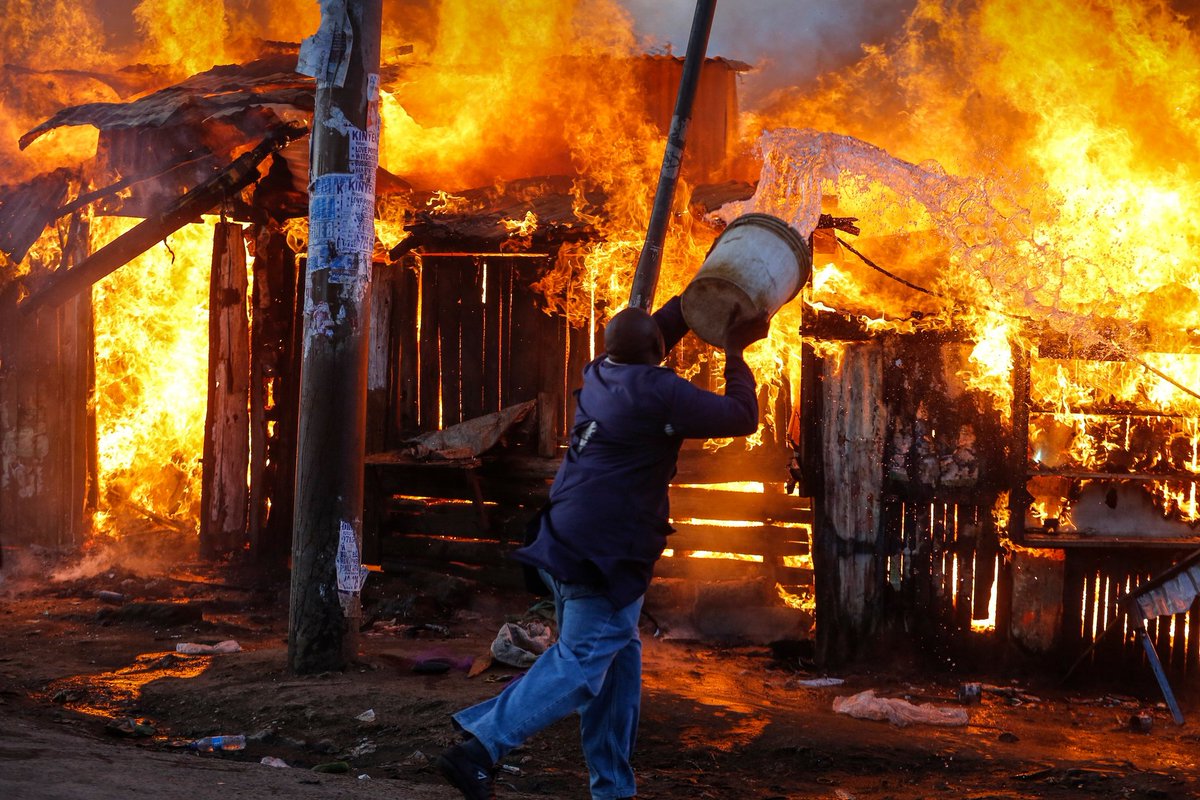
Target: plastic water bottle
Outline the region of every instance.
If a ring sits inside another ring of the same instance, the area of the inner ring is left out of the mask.
[[[234,735],[230,736],[210,736],[196,740],[189,745],[189,749],[205,752],[222,751],[234,751],[243,750],[246,745],[246,737],[242,735]]]

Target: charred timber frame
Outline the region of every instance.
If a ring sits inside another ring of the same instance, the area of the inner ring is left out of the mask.
[[[252,150],[239,157],[211,179],[189,191],[160,213],[146,219],[93,254],[75,267],[59,274],[20,303],[19,310],[27,318],[46,306],[56,306],[83,291],[133,259],[167,236],[212,210],[233,195],[257,181],[259,177],[257,166],[270,155],[307,132],[303,125],[289,125],[275,131]]]

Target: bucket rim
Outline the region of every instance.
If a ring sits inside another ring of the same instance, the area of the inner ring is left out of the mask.
[[[713,243],[714,248],[725,235],[734,228],[747,224],[758,224],[779,234],[796,254],[801,265],[801,273],[812,265],[812,255],[806,241],[796,229],[784,220],[776,216],[760,212],[750,212],[739,216],[729,222]]]

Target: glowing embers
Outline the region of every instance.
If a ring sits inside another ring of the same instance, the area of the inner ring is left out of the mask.
[[[50,682],[44,694],[69,709],[91,715],[106,717],[117,717],[128,714],[129,707],[140,699],[142,688],[151,682],[166,678],[194,678],[205,672],[212,660],[212,656],[188,656],[160,652],[139,655],[132,665],[100,674],[73,676]]]

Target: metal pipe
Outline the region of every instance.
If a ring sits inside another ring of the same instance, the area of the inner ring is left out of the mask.
[[[663,245],[678,179],[695,96],[705,56],[717,0],[698,0],[685,56],[679,91],[664,153],[660,175],[646,236],[631,286],[629,306],[649,309],[654,299],[661,263]]]

